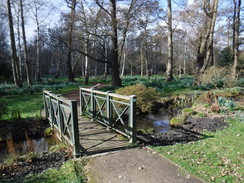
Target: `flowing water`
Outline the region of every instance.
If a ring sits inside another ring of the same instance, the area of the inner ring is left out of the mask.
[[[146,131],[148,130],[163,133],[168,131],[169,129],[170,131],[170,120],[174,117],[181,114],[182,113],[182,109],[193,106],[191,102],[187,102],[189,103],[186,103],[178,105],[171,105],[165,108],[161,108],[157,113],[151,113],[147,115],[144,115],[137,117],[137,129],[141,129]]]
[[[0,142],[0,163],[2,163],[7,159],[10,157],[15,155],[20,156],[27,154],[30,152],[47,152],[49,147],[56,144],[57,143],[57,139],[54,137],[40,137],[42,138],[28,140],[16,141],[8,140],[10,141]]]

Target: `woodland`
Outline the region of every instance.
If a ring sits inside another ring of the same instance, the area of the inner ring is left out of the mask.
[[[67,10],[62,12],[57,22],[51,25],[47,22],[54,16],[59,16],[54,10],[58,8],[50,1],[24,0],[1,0],[0,41],[0,72],[1,82],[13,82],[20,89],[25,81],[30,86],[35,81],[41,81],[43,77],[51,77],[55,78],[66,77],[69,82],[74,82],[74,77],[83,77],[86,85],[90,76],[96,76],[111,77],[111,85],[118,87],[122,86],[121,77],[131,75],[151,76],[156,75],[166,76],[168,82],[173,80],[175,75],[193,75],[197,86],[207,79],[204,74],[212,67],[210,79],[215,74],[219,78],[225,77],[229,80],[233,81],[243,76],[244,58],[243,45],[243,8],[240,0],[207,0],[195,1],[179,0],[175,1],[141,0],[108,1],[96,0],[66,0],[61,3]],[[31,32],[28,27],[34,27]]]

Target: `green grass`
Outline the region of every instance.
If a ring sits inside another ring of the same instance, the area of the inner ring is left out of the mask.
[[[3,120],[7,120],[12,119],[13,116],[16,116],[18,110],[20,113],[21,118],[37,118],[41,117],[40,114],[41,110],[44,106],[43,101],[43,96],[42,92],[36,92],[38,93],[31,94],[27,94],[11,95],[1,96],[1,101],[3,101],[7,106],[7,114],[4,115],[0,118]],[[69,92],[74,90],[78,90],[78,86],[69,86],[61,88],[60,88],[53,92],[55,93],[62,94],[69,93]]]
[[[59,168],[52,168],[45,171],[41,174],[35,175],[30,175],[25,178],[23,182],[24,183],[41,183],[45,182],[52,183],[65,183],[69,182],[70,183],[81,183],[85,182],[84,178],[83,177],[82,163],[80,161],[70,160],[63,165]]]
[[[213,136],[213,138],[209,138],[198,141],[194,143],[184,144],[178,144],[171,146],[163,146],[151,147],[155,150],[160,153],[165,157],[171,160],[187,170],[193,174],[199,177],[208,182],[215,182],[219,183],[224,182],[232,183],[237,182],[243,182],[244,168],[243,164],[244,160],[244,133],[243,135],[244,127],[244,123],[237,120],[230,120],[230,126],[224,130],[220,130],[215,133],[207,133],[208,136]]]
[[[7,104],[8,112],[8,113],[2,116],[2,119],[11,119],[12,117],[12,112],[15,117],[16,114],[18,110],[20,113],[21,118],[27,118],[40,117],[40,110],[42,109],[43,105],[43,101],[42,94],[34,94],[32,95],[28,94],[25,94],[21,95],[12,95],[3,97],[2,100]]]

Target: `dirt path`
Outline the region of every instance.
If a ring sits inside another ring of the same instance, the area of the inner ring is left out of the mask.
[[[147,148],[137,148],[133,149],[125,150],[97,157],[89,158],[85,169],[87,173],[88,182],[93,183],[203,183],[203,181],[184,172],[184,171],[168,160],[159,155],[155,152]]]

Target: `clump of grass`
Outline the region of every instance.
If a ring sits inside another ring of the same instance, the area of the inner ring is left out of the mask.
[[[28,183],[40,183],[44,182],[55,183],[65,183],[69,182],[76,183],[84,183],[85,181],[83,168],[82,170],[82,161],[76,160],[69,160],[63,165],[59,168],[51,168],[45,171],[41,174],[36,175],[34,174],[28,175],[28,176],[24,178],[23,182]]]
[[[49,127],[45,129],[44,133],[44,137],[47,137],[53,135],[53,133],[54,133],[52,128],[50,127]]]
[[[195,111],[191,108],[186,108],[182,109],[182,113],[185,117],[186,116],[193,114]]]
[[[196,115],[199,117],[206,117],[206,114],[204,113],[197,113]]]
[[[52,152],[58,151],[62,150],[67,149],[68,145],[66,143],[62,142],[61,142],[57,144],[50,147],[49,146],[49,151]]]
[[[170,125],[175,126],[180,125],[180,124],[184,123],[184,122],[186,118],[186,116],[182,115],[178,115],[180,116],[173,117],[170,121]]]

